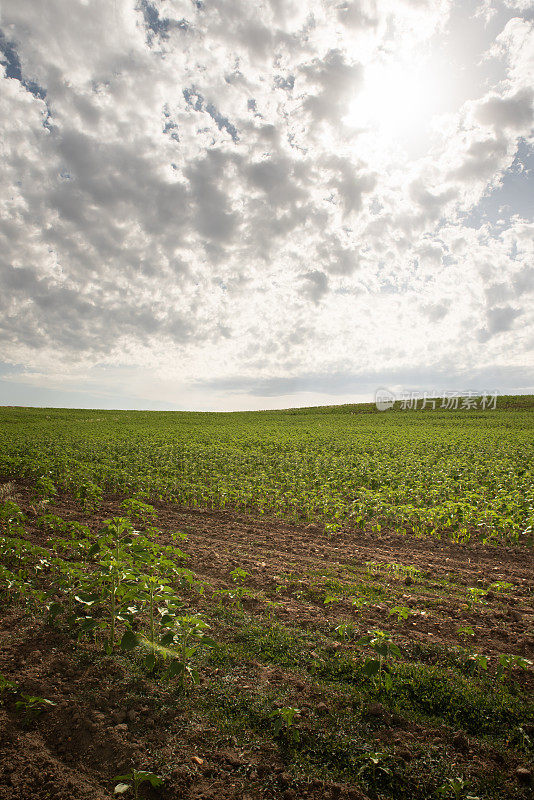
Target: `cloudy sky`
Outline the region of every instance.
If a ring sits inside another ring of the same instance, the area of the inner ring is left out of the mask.
[[[133,408],[253,409],[371,399],[375,389],[534,391],[533,128],[534,3],[526,0],[114,0],[3,0],[0,13],[0,404]]]

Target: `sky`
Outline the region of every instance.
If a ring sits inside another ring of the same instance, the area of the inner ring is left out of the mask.
[[[227,410],[291,407],[372,400],[376,388],[434,393],[462,391],[534,392],[534,152],[533,147],[534,3],[529,0],[116,0],[48,0],[37,9],[34,0],[3,0],[0,16],[0,404],[72,407]]]

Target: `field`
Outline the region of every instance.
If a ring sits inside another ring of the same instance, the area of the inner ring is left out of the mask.
[[[533,658],[534,397],[501,398],[495,411],[376,412],[370,405],[231,414],[81,411],[0,408],[0,800],[102,800],[113,797],[278,800],[341,798],[395,800],[531,798],[534,747]]]

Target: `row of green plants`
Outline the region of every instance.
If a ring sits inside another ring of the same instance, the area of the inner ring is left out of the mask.
[[[379,533],[385,528],[414,535],[447,536],[461,543],[475,538],[490,543],[532,543],[534,516],[534,453],[529,412],[497,412],[424,415],[351,414],[317,409],[292,415],[277,413],[224,415],[166,414],[85,414],[82,426],[77,412],[0,411],[0,418],[16,418],[17,424],[0,426],[0,472],[39,481],[43,499],[59,489],[75,496],[87,511],[96,509],[104,493],[137,494],[174,501],[192,507],[231,508],[284,516],[300,521],[319,521],[330,534],[344,527]]]
[[[65,521],[48,513],[38,518],[38,524],[54,534],[48,537],[47,548],[34,544],[26,538],[23,525],[24,517],[19,507],[10,500],[0,506],[4,532],[0,539],[0,593],[5,597],[22,599],[31,613],[46,609],[48,621],[56,625],[64,622],[79,638],[88,637],[109,654],[119,647],[123,650],[139,649],[145,652],[143,665],[150,670],[164,663],[167,678],[176,677],[184,691],[189,683],[198,681],[198,674],[191,664],[198,648],[216,646],[207,633],[209,626],[200,616],[188,613],[182,596],[198,587],[194,574],[184,566],[188,556],[177,546],[185,537],[181,532],[172,534],[173,545],[162,545],[159,540],[162,532],[152,523],[157,512],[152,507],[133,497],[123,502],[122,507],[127,516],[108,519],[96,535],[92,535],[87,526]]]
[[[138,496],[122,501],[123,516],[106,520],[95,535],[80,522],[69,522],[49,513],[45,503],[36,522],[47,532],[47,547],[36,546],[26,537],[24,513],[12,500],[1,504],[0,562],[4,571],[0,577],[0,592],[7,598],[22,598],[32,614],[45,608],[49,624],[66,626],[76,636],[89,639],[109,653],[133,650],[141,668],[166,680],[175,679],[183,696],[199,679],[197,664],[202,650],[215,663],[224,663],[226,649],[211,638],[205,615],[187,613],[189,594],[209,591],[186,566],[188,557],[179,547],[184,534],[174,534],[171,545],[163,545],[155,509]],[[525,708],[513,686],[514,673],[529,666],[517,656],[502,665],[499,686],[492,686],[487,663],[465,656],[466,679],[404,661],[402,647],[388,631],[372,630],[356,641],[362,656],[311,652],[298,640],[288,649],[287,631],[274,626],[272,643],[263,628],[247,628],[242,601],[251,594],[246,585],[249,574],[237,566],[230,575],[231,587],[210,593],[210,598],[219,602],[219,612],[238,622],[238,636],[245,644],[248,656],[256,653],[268,662],[289,659],[289,666],[304,665],[314,679],[346,686],[348,690],[374,697],[393,709],[414,711],[464,726],[469,730],[500,731],[507,725],[519,731]],[[311,749],[312,741],[306,735],[300,743],[299,709],[285,704],[270,712],[269,729],[283,747],[293,747],[298,757]],[[358,762],[356,775],[368,786],[394,786],[387,774],[389,759],[379,752],[370,751]],[[48,700],[19,693],[17,710],[30,720],[47,709]],[[117,777],[117,793],[138,790],[145,772],[133,770],[129,775]],[[394,606],[389,613],[399,619],[413,612],[404,606]],[[404,576],[405,572],[397,565],[379,570]],[[444,787],[452,798],[452,784],[444,783]],[[339,587],[333,583],[327,591],[337,593]],[[475,592],[474,603],[484,600]],[[525,733],[522,747],[529,747]],[[481,688],[473,689],[472,677]],[[337,631],[342,639],[349,631]],[[415,581],[421,577],[412,571]]]
[[[217,646],[207,634],[210,625],[199,616],[183,613],[184,602],[177,589],[204,592],[205,586],[183,565],[188,557],[176,544],[186,537],[179,533],[172,534],[173,545],[164,546],[159,541],[161,531],[153,525],[156,510],[136,497],[122,502],[122,510],[130,516],[107,520],[97,535],[92,535],[88,527],[78,522],[67,522],[49,512],[38,518],[37,524],[49,532],[48,549],[32,544],[25,536],[23,511],[11,500],[0,505],[0,517],[7,526],[7,535],[0,536],[0,591],[9,596],[19,596],[33,612],[45,607],[51,622],[62,620],[81,637],[88,636],[110,654],[119,645],[123,650],[144,649],[144,663],[147,669],[154,669],[157,662],[167,663],[167,677],[178,676],[183,689],[189,681],[198,682],[198,672],[190,665],[198,648]],[[510,680],[514,669],[528,669],[531,662],[516,654],[501,654],[495,659],[462,647],[457,660],[469,673],[479,675],[495,663],[493,672],[501,679],[506,675]],[[383,670],[383,656],[401,653],[388,632],[374,631],[371,638],[357,643],[373,645],[380,658],[366,661],[365,671],[377,684],[378,693],[390,688],[390,675]],[[244,585],[249,573],[238,567],[230,573],[232,588],[210,590],[211,598],[242,610],[242,601],[254,593]],[[338,590],[344,587],[340,581],[330,579],[326,583],[339,591],[326,591],[323,596],[323,604],[334,604],[349,600],[357,612],[370,601],[360,594],[348,597]],[[368,568],[416,575],[419,571],[399,564],[386,565],[368,562]],[[417,609],[395,604],[387,612],[400,622],[417,613]],[[488,590],[470,586],[467,591],[467,607],[483,602]],[[334,631],[341,639],[351,638],[356,628],[354,622],[339,622]],[[511,584],[496,582],[489,586],[498,592],[511,588]],[[474,634],[473,628],[466,626],[458,631],[463,638]],[[142,525],[143,532],[134,528],[134,524]]]

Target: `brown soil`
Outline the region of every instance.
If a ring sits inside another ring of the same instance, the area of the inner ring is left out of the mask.
[[[130,674],[121,658],[102,657],[89,643],[77,643],[15,607],[0,609],[0,672],[30,694],[51,699],[56,705],[26,725],[10,699],[0,709],[0,800],[102,800],[113,796],[113,778],[133,768],[165,772],[165,786],[158,790],[142,787],[140,797],[245,800],[265,798],[366,798],[358,788],[330,782],[295,780],[288,776],[278,748],[269,742],[240,748],[184,698],[181,709],[171,700],[168,688]],[[327,538],[317,526],[306,526],[231,512],[183,509],[157,502],[158,525],[166,535],[180,530],[189,536],[180,547],[191,556],[187,566],[215,589],[231,586],[230,571],[239,566],[250,574],[246,584],[256,595],[246,603],[247,613],[261,617],[272,599],[281,604],[275,611],[280,621],[328,633],[339,620],[354,619],[362,633],[373,626],[395,632],[396,640],[458,646],[457,627],[470,624],[476,633],[472,644],[486,654],[515,653],[534,658],[533,552],[521,549],[458,545],[438,540],[408,538],[389,534],[371,537],[351,531]],[[418,612],[402,623],[387,615],[392,603],[376,603],[357,612],[347,603],[324,604],[320,597],[298,597],[296,581],[289,585],[283,576],[315,573],[348,578],[351,568],[362,569],[368,561],[409,565],[421,570],[426,580],[406,585],[404,575],[379,578],[396,601]],[[486,747],[461,742],[453,731],[415,725],[391,716],[379,707],[369,711],[382,724],[372,725],[377,747],[394,744],[400,756],[408,758],[413,741],[431,740],[450,750],[459,765],[467,762],[474,771],[508,770],[512,783],[518,762]],[[251,660],[247,673],[239,677],[244,693],[254,685],[284,683],[298,706],[315,713],[323,701],[326,709],[335,701],[319,685]],[[118,501],[105,501],[95,515],[82,514],[78,504],[62,496],[46,512],[99,527],[103,519],[121,515]],[[466,588],[478,584],[486,588],[494,581],[508,581],[515,588],[504,597],[497,592],[471,610],[463,608]],[[30,516],[27,535],[45,546],[46,534],[32,523],[31,503],[24,487],[19,484],[17,502]],[[432,585],[451,577],[451,591]],[[526,687],[533,685],[532,674],[517,676]]]

